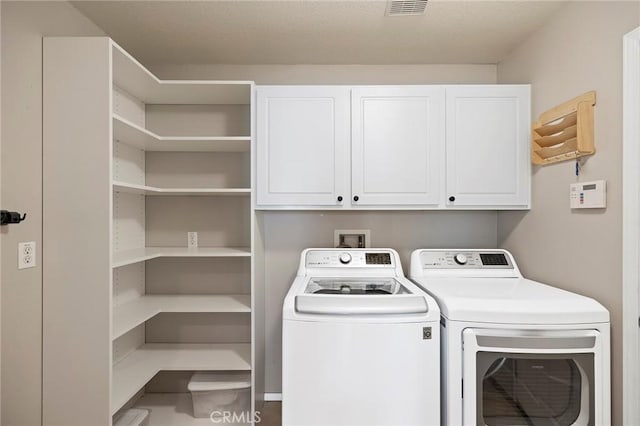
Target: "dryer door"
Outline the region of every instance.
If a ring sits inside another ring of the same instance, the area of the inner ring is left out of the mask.
[[[568,426],[573,425],[588,426],[598,424],[596,413],[596,400],[602,387],[598,390],[596,384],[601,373],[596,371],[600,355],[599,331],[587,330],[553,331],[466,329],[463,333],[464,348],[463,353],[463,420],[465,425],[507,426],[512,425]]]

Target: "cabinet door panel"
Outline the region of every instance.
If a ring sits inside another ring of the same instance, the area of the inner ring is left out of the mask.
[[[360,88],[352,90],[352,194],[360,199],[352,205],[433,205],[439,202],[439,179],[440,147],[444,139],[443,129],[444,95],[443,89],[438,87],[414,87],[388,88]]]
[[[447,90],[447,141],[446,145],[447,185],[447,206],[475,206],[498,207],[502,206],[525,207],[529,206],[530,190],[529,134],[530,125],[529,86],[448,86]],[[450,201],[448,197],[454,197],[455,201]]]
[[[257,200],[259,205],[341,205],[337,200],[338,195],[347,196],[346,185],[348,169],[349,123],[349,89],[340,87],[274,87],[258,87],[257,112],[258,133],[257,142]]]

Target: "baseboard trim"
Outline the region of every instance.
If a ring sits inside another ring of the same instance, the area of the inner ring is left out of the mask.
[[[264,396],[264,401],[282,401],[282,393],[265,393]]]

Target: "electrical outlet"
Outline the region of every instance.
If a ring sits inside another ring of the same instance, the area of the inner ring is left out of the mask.
[[[33,242],[23,242],[18,244],[18,269],[32,268],[36,266],[36,243],[32,241]]]
[[[196,232],[188,232],[188,248],[197,248],[198,246],[198,233]]]

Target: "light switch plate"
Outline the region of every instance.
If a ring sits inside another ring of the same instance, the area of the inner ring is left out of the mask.
[[[596,181],[575,183],[570,185],[570,208],[573,209],[598,208],[606,208],[606,180],[600,180]]]

